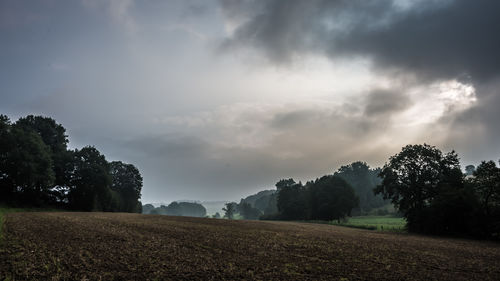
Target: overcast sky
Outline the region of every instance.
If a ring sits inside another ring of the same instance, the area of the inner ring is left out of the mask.
[[[220,1],[88,0],[0,0],[0,112],[15,120],[29,114],[50,116],[67,128],[71,149],[93,144],[110,160],[120,160],[136,165],[144,176],[143,202],[166,202],[183,199],[206,200],[234,200],[273,186],[278,179],[291,177],[304,181],[335,171],[342,165],[361,159],[373,167],[382,165],[406,144],[428,143],[446,151],[456,149],[464,165],[500,159],[500,1],[440,0],[381,0],[377,1],[347,0]]]

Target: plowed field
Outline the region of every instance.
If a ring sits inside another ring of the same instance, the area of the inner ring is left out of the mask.
[[[0,280],[100,280],[304,280],[500,280],[500,245],[495,243],[378,232],[327,225],[275,222],[239,221],[132,214],[88,213],[12,213],[5,216],[4,237],[0,250]]]

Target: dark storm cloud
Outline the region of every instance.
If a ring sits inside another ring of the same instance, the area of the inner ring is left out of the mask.
[[[470,1],[466,0],[446,1],[415,1],[411,7],[398,7],[395,1],[280,1],[267,1],[265,6],[259,1],[251,2],[243,1],[246,5],[239,6],[232,1],[223,1],[223,6],[228,14],[242,13],[236,8],[241,7],[248,8],[249,3],[257,2],[254,15],[238,26],[232,37],[226,40],[225,46],[253,46],[264,51],[271,61],[283,63],[305,52],[318,52],[326,54],[334,60],[354,56],[366,56],[372,58],[377,68],[384,69],[396,68],[416,74],[424,78],[439,79],[462,78],[471,76],[475,80],[491,79],[500,72],[500,36],[497,35],[500,29],[500,1]]]
[[[389,78],[396,88],[409,88],[421,85],[431,85],[435,82],[455,79],[474,87],[477,100],[475,105],[464,111],[452,110],[435,123],[436,128],[444,128],[437,134],[446,136],[443,143],[464,153],[466,159],[476,161],[500,156],[498,145],[500,130],[498,125],[500,101],[499,81],[500,73],[500,1],[483,1],[455,0],[441,1],[427,0],[405,1],[350,1],[344,0],[290,1],[270,0],[263,5],[261,1],[243,1],[246,9],[254,6],[253,13],[245,12],[246,20],[242,21],[225,41],[223,47],[234,50],[250,47],[262,52],[274,64],[285,65],[304,55],[312,53],[327,56],[333,63],[359,58],[369,60],[374,74]],[[385,93],[373,93],[360,105],[365,107],[365,115],[372,119],[386,112],[401,110],[418,100],[409,100],[406,94],[393,89]],[[221,5],[227,14],[238,14],[241,7],[230,1],[230,8],[224,0]],[[277,124],[287,124],[299,118],[295,115],[279,117]]]

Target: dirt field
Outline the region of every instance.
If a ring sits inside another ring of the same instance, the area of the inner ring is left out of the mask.
[[[79,213],[13,213],[6,216],[4,228],[4,239],[0,252],[0,280],[96,280],[308,280],[500,280],[500,244],[453,239],[434,238],[401,234],[391,234],[326,225],[274,222],[233,221],[132,214]]]

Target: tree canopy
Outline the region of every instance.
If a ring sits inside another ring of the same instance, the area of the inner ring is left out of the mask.
[[[135,212],[140,210],[141,206],[139,201],[142,187],[142,178],[137,168],[130,164],[126,164],[118,161],[109,163],[105,158],[95,147],[87,146],[81,149],[69,150],[67,145],[68,141],[65,128],[50,117],[36,116],[31,115],[24,117],[12,124],[6,115],[0,115],[0,203],[23,206],[46,206],[59,207],[87,211],[116,211]]]
[[[386,202],[381,195],[375,195],[373,190],[382,180],[378,177],[381,168],[371,169],[367,163],[359,161],[346,165],[342,166],[333,174],[343,179],[353,187],[357,196],[359,197],[359,207],[355,209],[358,214],[368,213],[370,210],[380,207],[388,203]]]

